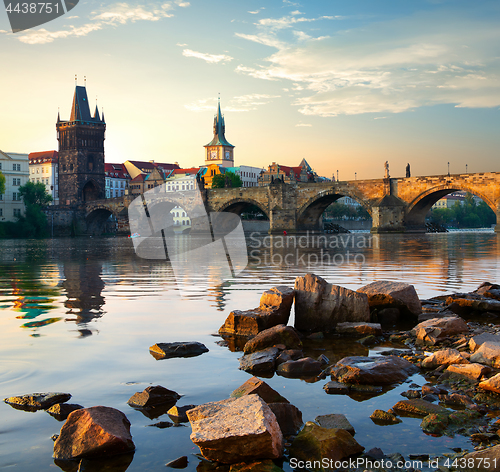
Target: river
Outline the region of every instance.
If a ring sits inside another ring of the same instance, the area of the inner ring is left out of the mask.
[[[355,289],[376,280],[402,281],[414,284],[421,299],[452,292],[473,290],[484,281],[498,282],[499,256],[499,238],[495,233],[486,231],[443,234],[402,235],[327,235],[327,240],[302,239],[288,245],[276,238],[255,234],[248,237],[249,265],[243,272],[221,284],[212,275],[210,267],[202,267],[188,279],[175,281],[171,267],[164,261],[141,259],[135,255],[131,240],[126,238],[31,240],[0,240],[0,398],[34,392],[61,391],[73,394],[71,402],[86,406],[105,405],[124,411],[132,424],[131,430],[137,450],[127,471],[164,470],[165,463],[185,454],[189,459],[188,471],[200,470],[200,460],[191,454],[200,452],[189,439],[190,425],[160,429],[147,425],[170,418],[151,419],[126,404],[130,396],[150,385],[161,385],[184,395],[177,405],[196,404],[224,399],[251,376],[238,369],[240,353],[230,351],[215,334],[231,310],[257,307],[263,291],[277,285],[292,285],[296,277],[311,271],[336,284]],[[324,381],[313,383],[275,376],[265,380],[302,411],[304,422],[323,414],[344,413],[356,430],[356,440],[367,449],[378,446],[385,452],[442,454],[454,447],[473,449],[467,437],[431,437],[421,432],[419,419],[403,418],[401,425],[377,426],[368,418],[375,408],[388,409],[401,399],[400,393],[410,387],[405,383],[377,397],[361,398],[326,394],[323,390]],[[62,425],[43,410],[33,413],[16,410],[2,402],[0,406],[0,469],[23,472],[60,470],[52,460],[52,435],[57,433]],[[210,351],[195,358],[155,360],[147,349],[156,342],[201,341]],[[354,342],[335,345],[327,341],[306,344],[306,353],[316,357],[323,352],[333,361],[347,355],[369,353],[368,349]],[[417,374],[408,381],[421,385],[426,381]]]

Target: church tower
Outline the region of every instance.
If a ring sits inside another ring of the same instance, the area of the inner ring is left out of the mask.
[[[59,199],[60,205],[68,205],[105,198],[104,147],[105,132],[106,126],[103,115],[101,119],[96,105],[94,116],[91,116],[86,87],[76,86],[72,106],[71,115],[69,121],[61,121],[59,113],[56,126],[59,149],[58,175],[59,179]]]
[[[218,110],[214,120],[213,130],[214,136],[211,142],[204,146],[205,150],[205,165],[216,164],[226,167],[234,167],[234,146],[227,141],[225,137],[225,123],[224,118],[221,113],[220,103],[220,99],[219,97]]]

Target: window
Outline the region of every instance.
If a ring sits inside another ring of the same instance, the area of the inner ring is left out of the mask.
[[[13,192],[13,201],[21,201],[21,197],[19,193],[20,192]]]
[[[13,164],[13,171],[21,171],[21,164]]]
[[[4,216],[3,215],[3,210],[4,209],[0,208],[0,217]]]
[[[33,166],[31,169],[31,173],[34,174],[35,170],[35,169]]]
[[[20,217],[21,215],[21,209],[13,209],[13,216],[16,217]]]
[[[21,179],[19,178],[13,178],[13,186],[20,186],[21,184]]]
[[[0,161],[0,171],[2,168],[2,163]]]
[[[3,194],[0,194],[0,201],[4,200],[3,199]]]

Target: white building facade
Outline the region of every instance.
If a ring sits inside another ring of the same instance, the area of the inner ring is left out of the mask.
[[[29,159],[28,154],[12,153],[8,153],[0,151],[0,171],[5,177],[5,193],[0,195],[0,222],[12,221],[16,221],[18,217],[24,214],[24,204],[19,192],[19,188],[27,183],[29,178]]]
[[[114,198],[123,196],[126,192],[125,191],[128,187],[128,183],[131,179],[124,164],[113,164],[105,163],[105,192],[106,198]]]
[[[227,171],[232,172],[241,177],[243,187],[258,187],[258,178],[261,173],[266,170],[262,168],[242,165],[237,167],[228,167],[224,170]]]
[[[44,184],[46,191],[53,199],[52,204],[58,204],[58,155],[57,151],[47,151],[43,152],[29,153],[29,167],[30,175],[29,180],[34,183],[40,182]]]

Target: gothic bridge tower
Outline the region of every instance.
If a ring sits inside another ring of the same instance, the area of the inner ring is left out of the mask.
[[[220,105],[220,99],[219,99],[217,115],[215,116],[214,121],[213,130],[214,136],[211,142],[204,146],[205,148],[205,165],[216,164],[220,165],[223,167],[234,167],[234,146],[227,141],[225,137],[225,121],[222,115]]]
[[[104,113],[101,119],[96,105],[94,116],[91,116],[86,87],[76,86],[72,106],[71,115],[69,121],[61,121],[59,113],[56,126],[59,151],[58,175],[59,179],[59,201],[61,205],[68,205],[105,198],[104,142],[106,125],[104,119]]]

